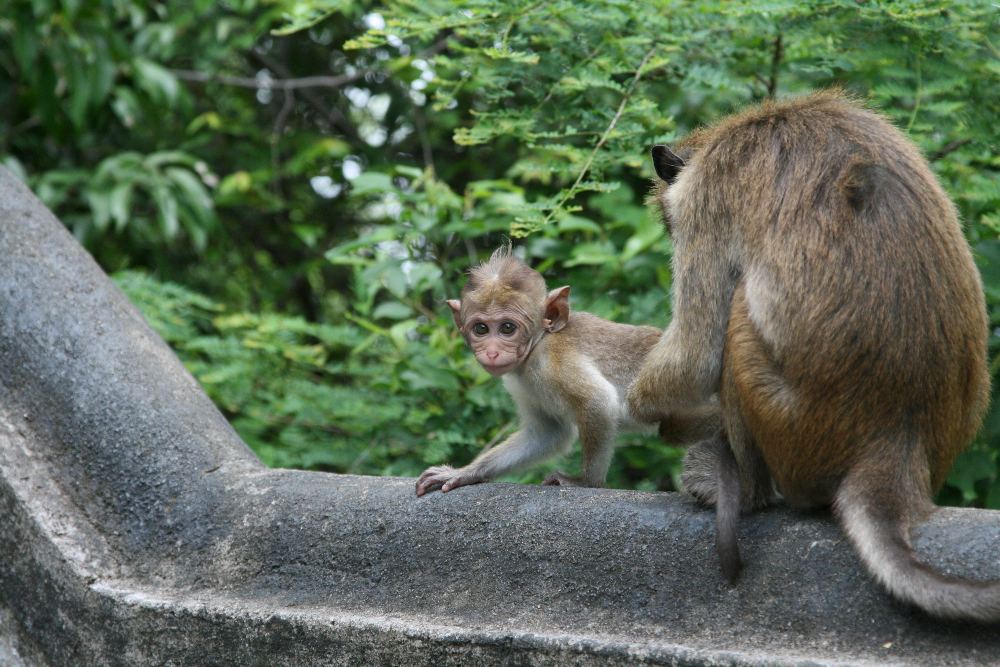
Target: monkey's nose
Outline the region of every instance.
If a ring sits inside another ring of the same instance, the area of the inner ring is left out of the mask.
[[[486,355],[491,361],[496,359],[499,355],[499,351],[487,351]]]

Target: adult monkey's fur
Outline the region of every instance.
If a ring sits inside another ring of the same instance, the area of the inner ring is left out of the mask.
[[[988,402],[987,319],[981,282],[952,204],[915,146],[880,115],[864,109],[836,90],[787,101],[764,103],[693,134],[673,151],[661,145],[653,149],[654,165],[661,180],[654,192],[674,239],[673,320],[632,385],[628,399],[635,414],[650,421],[720,392],[726,432],[734,459],[714,441],[692,450],[686,463],[685,485],[700,500],[718,504],[720,548],[728,575],[739,573],[734,531],[738,511],[767,504],[775,487],[793,507],[831,506],[867,568],[892,594],[937,616],[1000,621],[1000,583],[967,581],[940,575],[917,561],[908,538],[911,526],[935,510],[932,500],[957,455],[976,434]]]

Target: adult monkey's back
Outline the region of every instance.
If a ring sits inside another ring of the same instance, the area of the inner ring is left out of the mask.
[[[987,320],[981,282],[952,204],[916,148],[881,116],[863,109],[835,91],[807,97],[755,107],[690,136],[673,153],[664,146],[653,148],[654,165],[662,182],[655,193],[674,238],[674,318],[630,390],[630,405],[649,420],[684,408],[720,390],[726,430],[739,471],[742,507],[756,507],[770,500],[773,483],[792,506],[831,506],[868,569],[896,596],[939,616],[1000,621],[1000,585],[945,578],[916,561],[909,539],[909,528],[935,508],[931,500],[958,454],[976,434],[988,401]],[[692,451],[686,476],[689,490],[708,503],[716,501],[716,459],[733,460],[717,444]],[[721,502],[721,512],[737,512],[739,504]]]

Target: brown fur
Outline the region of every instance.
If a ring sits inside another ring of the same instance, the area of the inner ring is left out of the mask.
[[[645,354],[657,344],[662,332],[655,328],[614,323],[584,312],[570,312],[567,286],[547,292],[543,277],[512,255],[509,248],[501,248],[484,264],[473,269],[460,301],[449,301],[456,323],[481,364],[492,374],[501,375],[518,408],[522,427],[498,446],[484,452],[466,467],[434,466],[423,473],[416,483],[417,496],[439,487],[445,492],[460,486],[485,481],[566,450],[578,433],[582,449],[582,474],[578,479],[556,472],[547,479],[546,484],[600,486],[604,484],[617,434],[620,428],[642,427],[628,413],[624,398],[629,384],[638,372]],[[671,416],[660,424],[660,433],[676,443],[710,436],[719,430],[718,407],[712,404]],[[500,334],[503,324],[516,324],[516,331],[507,335]]]
[[[908,527],[932,510],[932,495],[942,484],[955,458],[975,434],[988,404],[989,386],[986,355],[987,321],[981,282],[953,206],[916,148],[883,118],[833,90],[801,98],[756,106],[690,136],[677,151],[686,163],[672,185],[659,184],[652,197],[662,206],[674,237],[674,320],[633,386],[629,400],[639,415],[665,414],[719,391],[726,431],[741,471],[742,501],[746,508],[768,502],[772,481],[789,503],[801,507],[833,506],[868,567],[894,594],[938,615],[1000,620],[1000,587],[955,581],[913,566]],[[714,500],[706,463],[690,474],[702,499]]]
[[[510,246],[502,246],[492,253],[488,261],[469,270],[469,279],[462,292],[462,319],[468,321],[470,312],[479,311],[493,304],[506,308],[513,308],[524,314],[533,325],[541,321],[546,292],[546,285],[542,276],[515,257]]]

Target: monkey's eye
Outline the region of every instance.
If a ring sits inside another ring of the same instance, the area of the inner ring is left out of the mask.
[[[489,327],[485,324],[480,322],[473,325],[472,329],[473,333],[480,336],[485,335],[489,332]]]
[[[503,335],[510,335],[514,333],[517,329],[517,325],[515,323],[508,321],[504,321],[499,327],[499,332]]]

